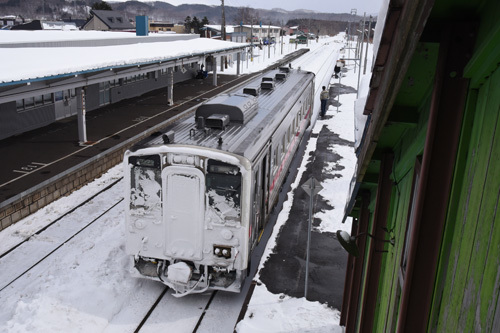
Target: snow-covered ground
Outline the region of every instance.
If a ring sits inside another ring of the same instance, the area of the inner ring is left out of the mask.
[[[121,165],[112,169],[99,179],[72,194],[53,203],[34,214],[0,232],[0,255],[25,239],[32,238],[15,250],[21,254],[16,259],[25,266],[25,261],[38,261],[29,257],[41,258],[54,251],[48,259],[51,264],[30,270],[28,274],[4,287],[10,280],[3,267],[16,264],[6,260],[7,256],[0,259],[0,332],[121,332],[132,331],[161,291],[162,285],[151,281],[132,278],[130,262],[124,251],[123,203],[119,202],[123,195],[123,184],[119,183],[103,196],[96,197],[87,203],[87,208],[64,217],[65,221],[59,221],[51,227],[54,231],[50,236],[44,232],[39,235],[34,234],[123,175]],[[256,287],[245,317],[237,327],[238,332],[341,332],[342,328],[338,325],[340,312],[320,303],[269,293],[263,283]],[[334,232],[338,229],[350,230],[350,222],[341,224],[345,202],[355,163],[354,150],[331,144],[330,149],[343,157],[338,163],[344,166],[342,176],[322,182],[323,189],[319,194],[328,200],[335,209],[316,213],[316,217],[323,221],[315,232]],[[292,66],[316,72],[316,89],[317,93],[314,114],[318,115],[320,86],[339,82],[331,77],[334,63],[344,42],[343,35],[330,38],[321,38],[317,44],[314,40],[309,46],[311,56],[295,61]],[[317,121],[313,131],[317,134],[324,124],[343,139],[354,141],[354,102],[357,94],[340,95],[340,113],[331,105],[328,113],[332,118]],[[181,306],[200,307],[191,298],[178,299],[179,309],[173,310],[172,319],[143,329],[170,332],[192,331],[192,322],[197,319],[180,313]],[[281,212],[260,264],[262,266],[273,249],[280,226],[286,222],[292,199],[290,195]],[[253,62],[243,66],[244,72],[253,72],[265,67],[282,55],[276,49],[276,58],[269,58],[269,49],[264,49],[257,54]],[[62,239],[60,230],[68,225],[89,221],[94,214],[96,222],[70,239]],[[353,65],[348,63],[348,70],[342,80],[342,84],[356,88],[359,74],[353,72]],[[292,187],[296,188],[308,161],[303,160],[298,175]],[[309,157],[309,151],[316,149],[316,139],[311,138],[304,156]],[[294,51],[295,46],[285,44],[285,53]],[[234,65],[223,73],[231,74],[236,70]],[[109,212],[100,217],[100,212],[109,208]],[[323,172],[329,172],[330,165]]]

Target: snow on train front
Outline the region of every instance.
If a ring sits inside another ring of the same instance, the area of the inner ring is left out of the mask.
[[[249,212],[243,207],[249,207],[249,197],[244,191],[252,186],[249,177],[249,163],[243,158],[235,155],[194,147],[166,145],[126,152],[124,160],[127,197],[126,232],[126,252],[133,256],[135,269],[140,276],[160,281],[177,291],[176,296],[202,292],[208,289],[217,289],[239,292],[246,275],[248,260],[248,221]]]

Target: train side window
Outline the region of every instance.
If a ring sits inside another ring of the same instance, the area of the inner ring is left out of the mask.
[[[273,161],[272,166],[273,174],[276,174],[278,167],[280,151],[280,147],[281,146],[277,145],[274,151],[273,157]]]
[[[24,110],[24,100],[22,99],[18,100],[16,100],[16,107],[18,111],[20,111]]]
[[[63,91],[59,91],[55,93],[54,94],[55,101],[61,101],[63,98]]]
[[[43,104],[43,95],[39,95],[35,96],[35,105],[38,106]]]
[[[53,103],[53,101],[52,94],[50,93],[46,94],[44,94],[43,97],[44,104],[48,104]]]
[[[25,100],[24,104],[25,108],[30,108],[34,106],[34,97],[27,97],[29,98],[25,98]]]

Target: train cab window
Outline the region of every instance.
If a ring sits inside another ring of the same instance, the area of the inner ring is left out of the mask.
[[[232,219],[239,219],[241,211],[240,205],[241,197],[241,187],[242,179],[241,173],[238,167],[233,165],[214,160],[209,160],[207,165],[206,184],[206,191],[208,198],[208,204],[221,219],[227,218]]]
[[[129,157],[129,162],[131,175],[130,202],[130,209],[138,214],[151,213],[156,212],[161,215],[161,172],[160,155],[149,155],[147,156],[133,156]]]

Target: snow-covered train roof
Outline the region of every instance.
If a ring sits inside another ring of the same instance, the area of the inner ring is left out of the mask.
[[[242,93],[249,88],[251,92],[258,91],[264,78],[274,77],[281,72],[277,70],[269,71],[245,84],[237,87],[226,94],[219,95],[205,102],[199,109],[214,107],[212,112],[201,112],[203,121],[192,116],[182,119],[163,130],[164,133],[168,133],[172,141],[167,144],[196,146],[215,149],[236,154],[253,160],[286,116],[288,111],[302,94],[310,81],[314,79],[314,73],[292,69],[285,79],[274,80],[274,89],[262,89],[256,96]],[[133,150],[165,144],[161,135],[139,143]],[[216,107],[220,103],[224,103],[226,107]],[[207,126],[210,121],[214,121],[209,127]]]

